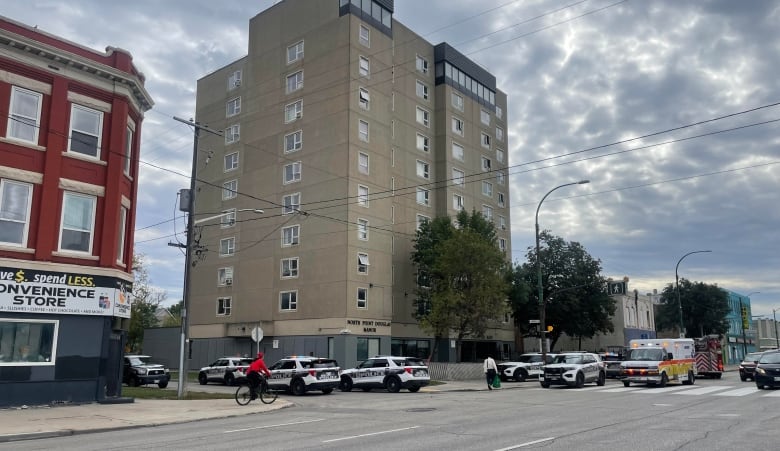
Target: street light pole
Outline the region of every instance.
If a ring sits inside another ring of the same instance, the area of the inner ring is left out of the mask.
[[[569,183],[557,186],[546,193],[537,206],[535,218],[536,257],[538,292],[538,299],[540,310],[540,334],[542,341],[541,345],[542,357],[542,362],[546,364],[547,347],[546,334],[546,307],[543,294],[541,262],[540,253],[540,234],[538,217],[541,206],[545,199],[555,190],[568,186],[579,184],[589,184],[590,180],[581,180],[581,181]]]
[[[776,310],[778,309],[772,309],[773,313],[773,318],[775,334],[776,342],[776,349],[780,349],[780,337],[778,337],[778,333],[776,315]]]
[[[680,325],[680,338],[685,338],[685,330],[683,318],[683,312],[679,288],[679,283],[678,270],[679,266],[683,259],[690,255],[697,253],[706,253],[713,252],[710,250],[699,250],[690,252],[684,255],[679,259],[675,268],[675,284],[677,295],[678,305],[679,309]]]

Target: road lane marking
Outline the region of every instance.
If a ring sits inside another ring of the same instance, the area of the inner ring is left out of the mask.
[[[714,396],[732,396],[732,397],[749,395],[758,391],[757,387],[745,387],[747,388],[742,388],[721,393],[715,393]]]
[[[414,426],[410,427],[391,430],[377,432],[358,435],[343,437],[335,439],[326,440],[321,443],[328,443],[358,438],[377,435],[389,433],[402,431],[414,429],[419,428],[419,426]]]
[[[315,419],[311,420],[308,420],[295,422],[285,423],[270,425],[259,426],[234,430],[223,431],[223,433],[231,433],[247,431],[251,430],[264,429],[268,428],[285,426],[303,424],[323,421],[326,419]]]
[[[733,386],[716,386],[714,387],[707,387],[699,388],[681,392],[678,394],[685,395],[695,395],[693,396],[700,395],[709,394],[718,391],[734,388]]]
[[[550,437],[542,439],[541,439],[507,447],[496,450],[497,451],[508,451],[524,447],[529,446],[548,441],[554,440],[556,438],[554,437]]]
[[[636,394],[649,394],[653,395],[662,394],[673,392],[681,390],[687,390],[692,388],[689,386],[675,386],[671,387],[667,387],[662,389],[658,388],[649,388],[646,390],[637,391]]]
[[[616,393],[631,392],[635,391],[640,390],[643,388],[641,387],[620,387],[616,388],[613,388],[602,390],[601,393],[607,392],[608,393]]]

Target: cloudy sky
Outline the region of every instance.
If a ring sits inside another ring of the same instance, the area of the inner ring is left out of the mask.
[[[434,44],[446,41],[497,76],[498,87],[509,95],[509,140],[513,260],[523,262],[528,247],[534,244],[534,213],[544,193],[561,184],[589,178],[591,184],[562,188],[549,196],[540,210],[539,225],[570,241],[577,241],[602,262],[605,277],[630,277],[630,288],[645,293],[674,282],[676,262],[690,251],[712,250],[684,258],[678,275],[751,296],[754,315],[770,314],[780,306],[780,126],[780,26],[780,3],[768,0],[737,1],[622,0],[395,0],[395,18]],[[147,88],[157,104],[144,121],[135,252],[144,254],[152,282],[167,293],[169,304],[181,298],[184,257],[167,242],[183,238],[184,221],[176,207],[176,191],[188,187],[193,133],[171,117],[194,117],[196,79],[246,54],[248,21],[275,1],[138,0],[130,2],[95,0],[28,0],[2,3],[0,14],[97,50],[112,46],[129,50],[147,79]]]

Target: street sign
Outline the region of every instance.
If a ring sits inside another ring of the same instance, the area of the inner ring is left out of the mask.
[[[536,319],[531,319],[533,320],[529,320],[529,324],[540,324],[540,320]]]
[[[251,333],[251,337],[253,341],[259,343],[263,338],[264,337],[262,328],[258,326],[254,327]]]

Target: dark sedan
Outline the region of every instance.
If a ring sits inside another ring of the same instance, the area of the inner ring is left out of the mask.
[[[762,389],[765,387],[775,387],[780,386],[780,351],[772,351],[763,353],[757,363],[754,375],[755,382],[758,389]]]
[[[747,354],[739,366],[739,372],[741,381],[745,381],[748,379],[754,379],[754,374],[757,363],[762,353],[760,352]]]

